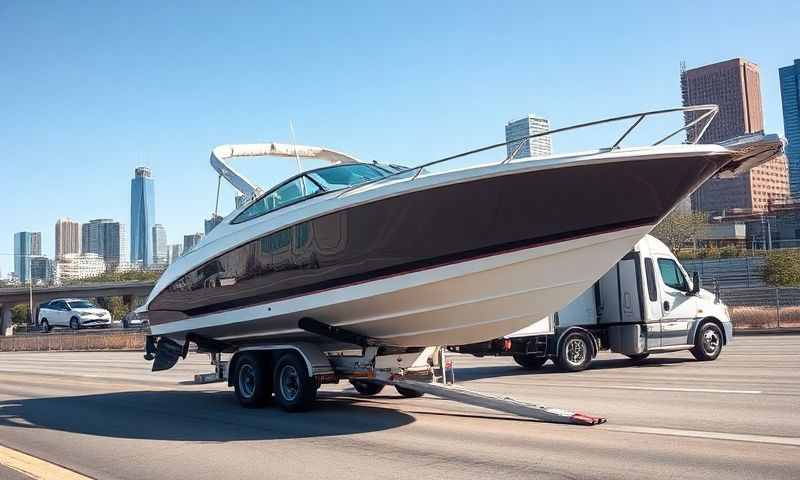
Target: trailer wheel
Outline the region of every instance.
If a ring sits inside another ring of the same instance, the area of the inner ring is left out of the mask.
[[[643,353],[639,354],[626,354],[626,356],[630,359],[635,362],[639,362],[649,357],[650,353]]]
[[[315,401],[318,387],[313,377],[309,376],[305,362],[295,352],[289,352],[280,357],[274,372],[274,383],[276,399],[283,409],[289,412],[294,412],[308,410]]]
[[[547,361],[547,357],[538,357],[533,355],[521,354],[514,354],[513,358],[517,364],[526,369],[531,370],[535,370],[540,368]]]
[[[251,353],[241,353],[236,364],[235,375],[233,380],[235,395],[242,406],[250,408],[254,408],[261,407],[267,404],[271,398],[272,392],[272,377],[268,360],[265,357],[261,358],[255,354]]]
[[[395,388],[400,395],[407,398],[417,398],[423,396],[423,393],[417,391],[402,387],[398,386],[395,386]]]
[[[723,338],[720,328],[715,324],[710,322],[702,325],[696,337],[695,343],[695,347],[690,350],[693,356],[700,361],[713,361],[721,354]]]
[[[361,380],[350,380],[350,382],[359,394],[370,396],[375,395],[379,393],[384,389],[384,385],[380,383]]]
[[[579,332],[575,332],[567,335],[562,342],[558,357],[558,365],[562,370],[573,372],[585,370],[591,364],[592,358],[592,348],[590,339],[584,334]]]

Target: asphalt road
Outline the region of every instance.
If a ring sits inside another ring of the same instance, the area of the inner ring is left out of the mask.
[[[592,370],[574,374],[558,373],[549,365],[536,374],[522,371],[509,359],[455,357],[457,382],[474,389],[512,395],[523,400],[605,416],[610,422],[594,427],[557,425],[528,421],[431,397],[403,399],[387,388],[379,397],[361,397],[345,384],[324,387],[315,411],[290,415],[276,408],[253,410],[240,408],[224,384],[190,385],[193,374],[209,371],[204,355],[194,355],[172,370],[154,374],[138,353],[0,353],[0,444],[99,479],[342,478],[681,478],[800,478],[800,335],[738,337],[716,362],[694,362],[688,353],[661,354],[636,367],[620,356],[603,354]]]

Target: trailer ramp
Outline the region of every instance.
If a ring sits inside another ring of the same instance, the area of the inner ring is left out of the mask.
[[[560,409],[546,407],[513,399],[506,396],[489,394],[473,391],[459,386],[434,383],[428,383],[399,378],[395,378],[384,383],[432,395],[440,398],[511,414],[521,417],[552,423],[583,425],[587,426],[598,425],[606,422],[606,418]]]

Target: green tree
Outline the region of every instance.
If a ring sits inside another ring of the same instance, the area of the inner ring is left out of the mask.
[[[95,277],[79,280],[69,283],[105,283],[122,282],[145,281],[157,281],[163,272],[155,271],[129,271],[125,272],[107,272]]]
[[[28,304],[19,304],[12,307],[12,323],[17,324],[28,324],[30,321],[30,317],[29,313],[30,309]]]
[[[770,251],[767,255],[764,270],[765,280],[769,285],[781,287],[792,286],[800,286],[800,249],[787,249],[785,250],[776,250]]]
[[[651,234],[666,244],[672,251],[677,252],[686,242],[696,239],[698,235],[708,223],[706,214],[701,212],[684,213],[676,211],[673,211],[658,224]]]

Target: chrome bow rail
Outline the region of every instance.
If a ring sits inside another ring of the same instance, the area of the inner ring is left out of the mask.
[[[678,112],[683,112],[687,123],[680,128],[674,131],[652,144],[654,146],[661,144],[683,131],[696,132],[686,143],[695,144],[699,141],[718,112],[719,106],[712,104],[708,104],[642,112],[573,125],[521,137],[508,141],[494,144],[439,159],[398,172],[383,178],[360,184],[343,190],[339,195],[350,192],[363,186],[379,182],[414,171],[411,181],[416,179],[426,167],[490,150],[519,142],[512,153],[499,163],[502,165],[510,162],[520,150],[525,140],[588,127],[632,119],[636,119],[633,122],[611,146],[599,150],[605,152],[620,148],[621,143],[646,117]]]

